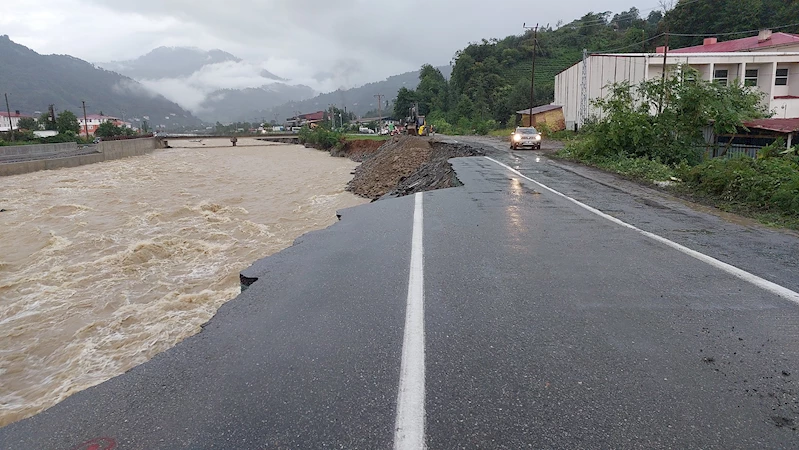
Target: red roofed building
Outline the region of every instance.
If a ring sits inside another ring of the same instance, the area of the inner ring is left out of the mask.
[[[9,113],[3,110],[0,114],[0,132],[7,132],[13,129],[17,131],[18,127],[19,119],[27,117],[33,117],[28,115],[22,114],[18,111],[12,112],[9,117]]]
[[[758,36],[749,37],[727,41],[719,42],[717,38],[705,38],[703,45],[670,50],[670,53],[707,53],[730,52],[755,52],[762,51],[799,52],[799,36],[782,32],[773,33],[769,30],[765,30],[760,32]],[[663,53],[662,47],[658,49],[658,53]]]
[[[762,92],[764,105],[774,113],[774,117],[784,119],[799,118],[799,35],[784,33],[773,33],[769,30],[764,30],[753,36],[721,42],[716,38],[706,38],[702,45],[670,50],[664,55],[665,48],[660,46],[655,53],[590,54],[584,64],[578,63],[557,75],[555,81],[555,96],[553,104],[562,105],[567,128],[580,127],[590,116],[601,116],[602,112],[593,104],[592,100],[605,97],[609,92],[608,86],[614,83],[625,81],[634,85],[646,80],[660,78],[664,71],[671,72],[686,67],[696,69],[697,78],[726,85],[734,83],[751,87]],[[587,93],[587,98],[583,98],[583,92]],[[583,67],[587,70],[584,78]]]
[[[91,114],[86,116],[86,121],[82,116],[78,118],[81,134],[85,135],[86,128],[88,128],[89,135],[94,135],[98,127],[103,123],[110,122],[117,126],[131,128],[130,124],[116,117],[101,115]]]
[[[325,119],[326,111],[317,111],[317,112],[305,114],[298,115],[292,118],[286,119],[287,127],[299,127],[307,125],[312,125],[320,122]]]

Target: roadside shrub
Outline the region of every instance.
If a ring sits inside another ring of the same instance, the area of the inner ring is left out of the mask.
[[[767,146],[761,148],[757,153],[757,159],[764,159],[776,157],[779,157],[781,152],[785,149],[786,145],[784,140],[782,138],[778,138],[775,142]]]
[[[322,150],[329,150],[339,145],[343,137],[341,133],[322,127],[317,128],[313,130],[307,127],[303,127],[298,134],[299,139],[301,144],[306,144]]]
[[[493,120],[487,120],[485,121],[476,121],[474,124],[474,130],[475,134],[480,135],[487,135],[491,131],[497,128],[497,123]]]
[[[598,167],[608,170],[636,179],[648,181],[668,181],[677,174],[674,168],[659,161],[646,158],[639,158],[633,157],[621,156],[616,158],[605,158],[597,160],[594,164]]]
[[[450,135],[456,134],[453,125],[448,122],[442,118],[434,119],[427,121],[435,128],[436,132],[441,134]]]
[[[742,155],[731,159],[714,159],[701,164],[689,170],[685,179],[686,183],[697,193],[768,212],[776,212],[786,215],[799,216],[799,164],[790,158],[776,158],[754,159]]]
[[[545,137],[550,137],[553,133],[551,128],[546,122],[542,122],[542,123],[536,125],[535,127],[539,133],[540,133]]]
[[[746,120],[769,116],[760,103],[762,94],[758,91],[734,83],[728,86],[701,80],[691,68],[674,72],[664,80],[657,79],[647,80],[633,87],[628,81],[605,86],[609,93],[606,97],[593,100],[592,104],[599,112],[599,116],[591,126],[584,127],[584,132],[595,135],[598,155],[624,154],[630,156],[645,157],[672,165],[685,161],[691,164],[699,164],[705,145],[702,128],[710,126],[717,135],[735,133]],[[695,81],[691,83],[685,83],[684,78],[692,75]]]
[[[588,162],[594,161],[599,156],[597,151],[599,147],[598,146],[594,135],[590,134],[577,139],[572,140],[567,143],[564,149],[557,153],[558,155],[565,158]]]

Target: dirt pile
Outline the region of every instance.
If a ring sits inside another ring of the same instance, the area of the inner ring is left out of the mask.
[[[401,196],[423,191],[452,187],[459,185],[454,171],[448,162],[449,158],[482,155],[482,151],[463,145],[432,142],[425,138],[401,136],[386,142],[372,155],[364,159],[363,163],[356,169],[354,178],[348,185],[348,190],[358,195],[373,199],[377,199],[386,195],[393,196]]]
[[[357,140],[350,140],[345,142],[343,148],[339,149],[335,148],[331,151],[331,156],[338,157],[345,157],[357,162],[361,162],[369,156],[376,152],[384,143],[385,141],[362,139]]]

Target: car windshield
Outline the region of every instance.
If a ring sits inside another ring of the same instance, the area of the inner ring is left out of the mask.
[[[537,130],[535,128],[529,127],[525,127],[527,128],[517,128],[516,132],[519,134],[524,135],[534,135],[538,134]]]

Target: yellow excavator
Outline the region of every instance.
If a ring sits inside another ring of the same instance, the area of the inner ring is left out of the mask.
[[[408,135],[428,136],[430,133],[430,128],[426,121],[425,115],[419,115],[418,111],[419,111],[418,103],[416,103],[409,109],[409,115],[406,119],[406,130]]]

